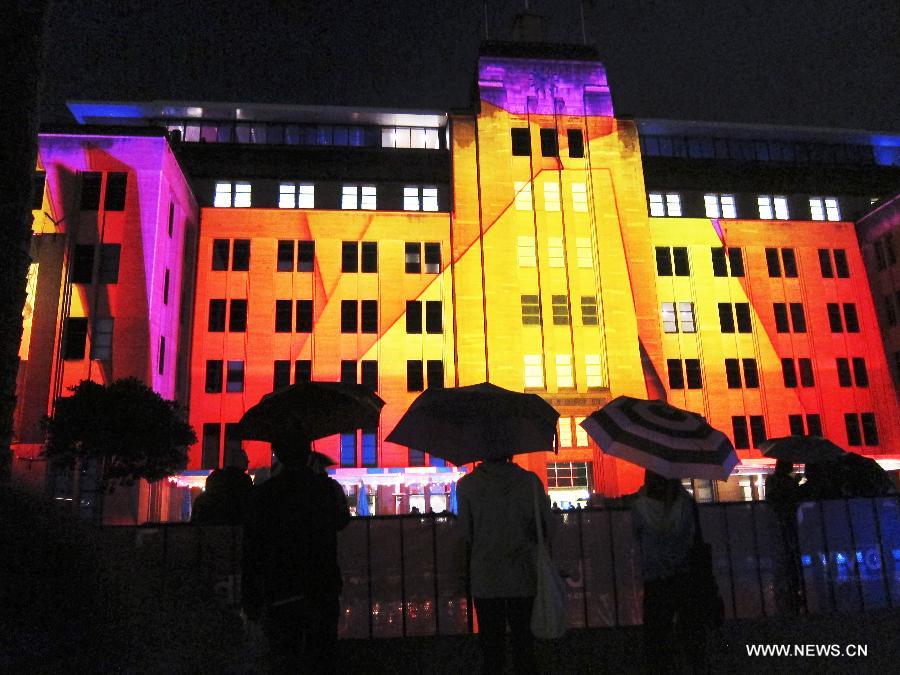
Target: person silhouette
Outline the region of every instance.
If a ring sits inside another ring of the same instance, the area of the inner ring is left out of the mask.
[[[264,483],[252,489],[243,540],[241,611],[249,622],[260,621],[270,646],[272,672],[335,673],[341,573],[337,561],[337,533],[349,523],[351,517],[344,492],[336,481],[312,469],[308,462],[312,444],[306,439],[297,438],[273,442],[273,450],[283,469]]]

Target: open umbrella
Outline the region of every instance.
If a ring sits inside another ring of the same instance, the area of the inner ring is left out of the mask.
[[[415,400],[386,440],[423,450],[457,465],[519,453],[553,450],[559,413],[538,395],[511,391],[489,383],[453,388],[427,389]]]
[[[733,445],[725,434],[713,428],[698,414],[680,409],[660,400],[644,400],[620,395],[583,421],[581,425],[606,453],[646,468],[667,478],[696,478],[726,480],[738,461]]]
[[[271,442],[286,437],[301,437],[312,440],[339,433],[352,432],[359,428],[374,428],[378,426],[380,411],[385,402],[368,388],[358,384],[310,381],[283,388],[266,395],[243,415],[239,423],[241,435],[245,439]]]
[[[844,450],[829,440],[818,436],[791,435],[791,436],[769,439],[759,444],[764,456],[793,463],[826,462],[836,461],[846,454]]]

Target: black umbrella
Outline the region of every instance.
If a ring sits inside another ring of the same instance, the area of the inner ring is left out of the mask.
[[[489,383],[453,388],[427,389],[413,403],[386,440],[424,451],[458,465],[514,454],[553,450],[559,413],[538,395],[511,391]]]
[[[339,433],[351,432],[360,428],[373,429],[378,426],[380,414],[384,401],[368,388],[358,384],[310,381],[293,385],[268,394],[244,414],[239,423],[240,433],[244,439],[273,442],[280,439],[301,437],[312,440]]]
[[[846,454],[844,450],[828,439],[818,436],[793,435],[791,436],[768,439],[760,444],[760,448],[764,456],[780,460],[803,464],[811,462],[834,462]]]

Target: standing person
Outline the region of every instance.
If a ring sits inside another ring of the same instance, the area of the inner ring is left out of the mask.
[[[300,439],[273,443],[273,449],[284,469],[252,491],[248,516],[244,531],[242,571],[242,610],[249,621],[261,621],[271,649],[272,664],[274,672],[305,673],[333,673],[335,668],[341,575],[337,562],[337,532],[349,524],[350,516],[345,496],[339,484],[309,467],[310,441]]]
[[[634,534],[640,548],[644,589],[643,606],[643,618],[645,649],[649,672],[668,672],[676,668],[673,657],[677,652],[677,644],[674,639],[677,628],[690,668],[695,672],[703,672],[705,665],[702,643],[702,632],[692,591],[694,584],[690,556],[695,539],[696,520],[695,503],[678,479],[667,479],[647,469],[644,484],[631,506]]]
[[[460,525],[471,550],[470,583],[478,619],[483,659],[482,674],[502,673],[505,661],[505,636],[508,623],[511,634],[515,673],[535,673],[534,640],[530,627],[532,607],[536,590],[535,548],[537,543],[534,503],[537,494],[542,527],[548,538],[553,534],[556,517],[551,511],[549,501],[539,477],[513,463],[510,455],[484,462],[458,481],[457,492]]]
[[[770,504],[778,522],[783,544],[783,557],[789,593],[786,602],[786,609],[790,612],[796,613],[801,606],[800,585],[799,548],[797,525],[797,508],[802,494],[799,485],[800,477],[792,474],[794,463],[781,459],[777,459],[774,473],[766,481],[766,501]]]

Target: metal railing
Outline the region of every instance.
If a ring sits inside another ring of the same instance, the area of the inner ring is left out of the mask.
[[[900,501],[895,497],[871,499],[843,499],[804,503],[797,509],[797,547],[786,547],[775,513],[763,502],[703,504],[699,509],[704,538],[712,545],[714,570],[724,602],[726,618],[767,617],[793,612],[864,611],[898,606],[900,598]],[[466,551],[453,517],[439,514],[355,518],[339,536],[339,560],[344,580],[340,634],[347,638],[375,638],[466,633],[474,630],[473,606],[466,587]],[[630,511],[624,507],[561,512],[562,527],[554,541],[554,557],[566,575],[571,627],[609,627],[640,624],[642,590],[639,555],[633,538]],[[159,566],[162,580],[175,575],[211,589],[225,604],[234,605],[239,601],[241,528],[174,525],[104,528],[106,536],[137,547],[145,564]],[[790,592],[799,583],[799,594]]]

